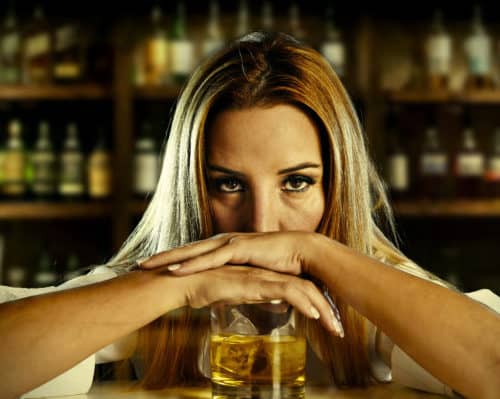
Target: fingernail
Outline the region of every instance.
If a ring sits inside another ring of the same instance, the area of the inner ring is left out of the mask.
[[[167,267],[169,271],[173,271],[178,270],[181,266],[181,264],[173,264]]]
[[[136,262],[139,267],[142,267],[144,263],[148,261],[151,257],[149,256],[147,257],[145,257],[137,260]]]
[[[284,301],[281,299],[274,299],[270,301],[270,303],[275,305],[280,304]]]
[[[344,336],[344,330],[342,324],[339,319],[335,316],[334,312],[330,308],[331,318],[331,323],[333,327],[333,328],[338,335],[339,337],[343,338]]]
[[[313,318],[317,320],[318,319],[320,318],[320,314],[318,310],[313,306],[311,306],[310,311],[311,314]]]

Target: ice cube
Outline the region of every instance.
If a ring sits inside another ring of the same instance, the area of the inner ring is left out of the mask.
[[[233,317],[233,320],[228,327],[223,330],[223,333],[235,333],[243,335],[258,335],[258,330],[252,322],[240,312],[235,308],[231,309],[231,313]]]
[[[289,322],[281,326],[273,329],[270,334],[270,340],[273,341],[280,341],[279,337],[286,336],[290,336],[294,335],[294,326]]]
[[[245,379],[250,377],[258,353],[262,351],[262,339],[258,337],[251,337],[236,335],[225,337],[217,348],[217,352],[215,358],[216,365],[221,369],[239,378]]]

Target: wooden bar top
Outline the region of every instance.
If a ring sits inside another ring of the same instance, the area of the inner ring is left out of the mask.
[[[211,392],[210,388],[174,388],[152,391],[147,391],[136,388],[129,385],[114,382],[112,383],[102,383],[94,384],[89,393],[85,395],[65,396],[64,399],[158,399],[211,399]],[[386,399],[436,399],[444,396],[426,393],[410,389],[392,383],[373,386],[366,389],[355,389],[341,390],[330,388],[318,388],[306,387],[306,399]]]

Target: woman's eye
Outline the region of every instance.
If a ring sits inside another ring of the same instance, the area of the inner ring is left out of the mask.
[[[243,187],[241,183],[238,179],[232,178],[223,178],[219,179],[215,179],[215,187],[219,192],[223,192],[230,193],[243,191]]]
[[[315,183],[314,180],[306,176],[299,175],[295,176],[290,176],[285,180],[284,185],[284,190],[292,192],[301,192],[306,191],[309,187]]]

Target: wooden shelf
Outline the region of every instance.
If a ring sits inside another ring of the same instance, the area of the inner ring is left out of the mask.
[[[136,87],[134,92],[135,98],[141,99],[162,100],[171,100],[176,98],[179,94],[181,90],[182,86],[180,85],[166,85],[164,86],[142,86]]]
[[[96,84],[76,84],[74,85],[0,85],[0,100],[86,100],[111,99],[111,90],[109,87]]]
[[[0,220],[9,220],[30,219],[35,220],[58,219],[80,219],[103,218],[111,217],[113,207],[111,203],[107,202],[77,202],[73,203],[43,202],[0,202]]]
[[[409,201],[396,201],[393,205],[396,216],[415,217],[500,217],[500,199],[494,200],[485,200],[466,200],[434,201],[427,200]]]
[[[469,91],[458,91],[440,90],[436,91],[421,89],[417,90],[387,90],[384,94],[389,101],[399,103],[419,104],[432,103],[451,103],[474,104],[500,104],[500,89]]]

